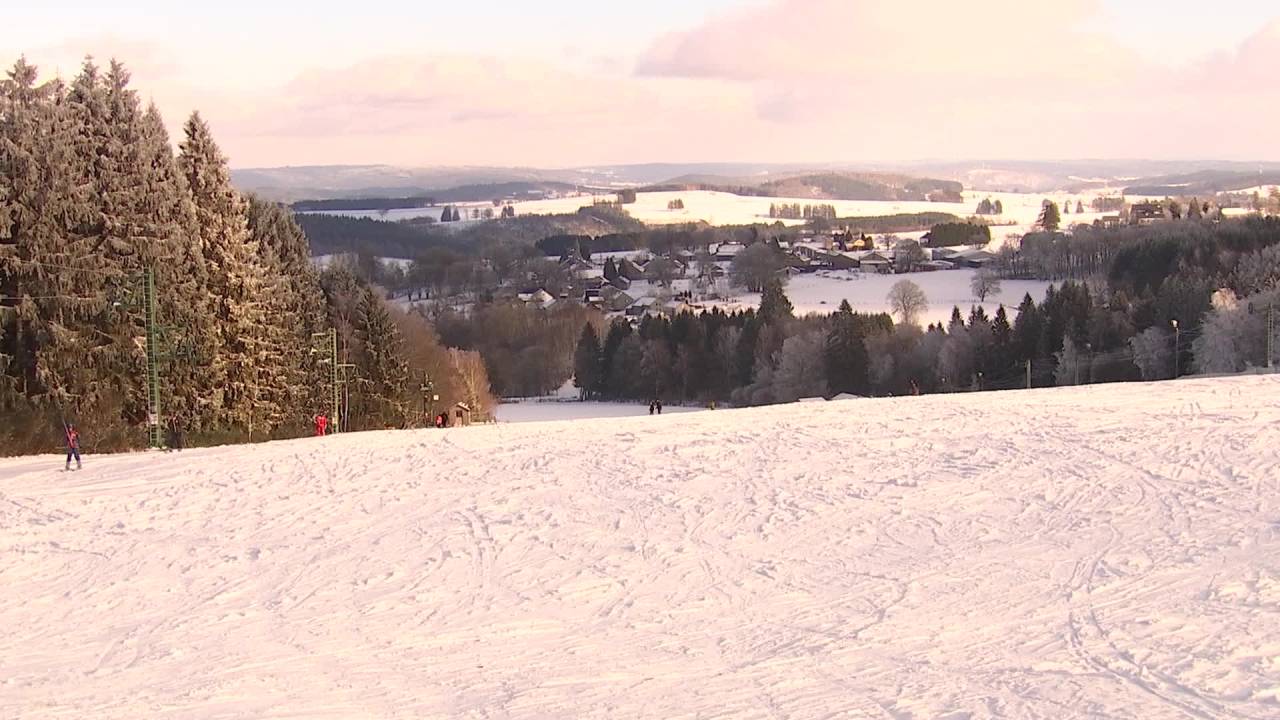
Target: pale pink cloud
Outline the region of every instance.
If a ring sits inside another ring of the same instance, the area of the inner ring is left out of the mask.
[[[312,71],[302,74],[256,107],[253,113],[221,124],[232,159],[252,157],[260,164],[322,146],[330,162],[396,162],[414,164],[520,164],[565,165],[688,153],[691,146],[703,146],[718,154],[734,150],[720,140],[718,125],[697,120],[752,114],[750,95],[721,83],[637,77],[569,69],[537,60],[463,56],[383,58],[336,71]],[[216,107],[207,113],[216,130],[220,125],[220,112]]]
[[[428,53],[381,57],[294,72],[276,66],[215,83],[181,63],[182,53],[106,38],[28,53],[48,71],[51,57],[68,76],[84,51],[121,56],[134,71],[135,85],[146,99],[154,97],[174,127],[194,108],[202,110],[235,165],[353,163],[533,165],[556,166],[612,162],[732,160],[759,161],[870,161],[951,158],[1149,157],[1275,159],[1274,120],[1280,113],[1280,88],[1271,77],[1280,63],[1280,21],[1260,29],[1237,48],[1189,65],[1164,66],[1136,54],[1089,27],[1099,0],[976,0],[928,5],[864,0],[776,0],[712,18],[692,30],[660,37],[630,65],[598,61],[573,51],[557,59]]]
[[[1280,24],[1270,25],[1237,50],[1181,72],[1151,62],[1083,23],[1099,10],[1098,0],[1061,0],[1052,4],[1022,0],[973,0],[963,3],[888,3],[875,0],[777,0],[769,4],[720,16],[693,30],[661,37],[639,60],[636,71],[647,77],[694,77],[738,85],[753,94],[756,118],[823,141],[837,159],[944,157],[1190,156],[1271,157],[1275,153],[1260,126],[1261,118],[1280,112],[1280,93],[1267,77],[1280,62]]]
[[[1097,11],[1098,0],[1061,0],[1049,4],[1024,0],[972,0],[962,3],[890,3],[877,0],[777,0],[770,4],[721,16],[694,30],[662,36],[642,57],[637,68],[643,75],[709,77],[746,81],[802,80],[806,77],[842,77],[856,83],[875,75],[891,74],[899,80],[923,82],[961,77],[976,71],[992,79],[1021,80],[1032,67],[1039,77],[1070,78],[1102,57],[1111,60],[1121,54],[1117,47],[1098,36],[1081,31],[1070,18],[1085,18]]]

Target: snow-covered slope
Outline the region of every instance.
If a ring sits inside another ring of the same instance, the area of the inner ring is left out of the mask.
[[[1077,201],[1088,205],[1097,195],[1118,194],[1120,190],[1100,189],[1077,194],[1063,192],[1027,193],[965,192],[963,203],[934,203],[922,201],[856,201],[744,196],[714,191],[638,192],[636,202],[624,206],[629,215],[647,224],[656,225],[703,222],[713,225],[729,225],[776,222],[767,216],[770,204],[829,204],[834,206],[840,217],[862,217],[931,212],[950,213],[962,218],[972,216],[982,199],[1001,200],[1005,214],[988,218],[992,221],[1012,224],[992,227],[992,241],[1004,242],[1008,234],[1022,235],[1030,231],[1039,218],[1044,200],[1052,200],[1061,206],[1071,202],[1070,213],[1063,216],[1063,224],[1091,223],[1103,214],[1090,212],[1074,215]],[[564,214],[592,204],[592,197],[584,195],[516,203],[516,215]],[[679,199],[684,209],[669,209],[669,202]],[[804,225],[804,220],[785,220],[786,225]],[[427,211],[411,211],[423,214]]]
[[[1280,377],[1252,377],[1042,391],[851,401],[602,421],[501,425],[458,430],[363,434],[161,455],[88,456],[82,473],[59,474],[60,458],[0,460],[0,717],[189,718],[643,717],[1062,718],[1280,718]]]

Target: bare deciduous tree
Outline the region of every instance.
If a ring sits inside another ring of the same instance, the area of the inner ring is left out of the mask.
[[[921,288],[913,282],[908,280],[901,280],[893,286],[886,297],[891,309],[891,313],[897,316],[901,323],[908,325],[916,325],[919,316],[928,310],[929,305],[927,297]]]
[[[453,364],[458,376],[464,400],[476,418],[487,418],[491,410],[492,397],[487,373],[483,360],[478,352],[453,349],[450,352]]]
[[[984,268],[977,271],[973,276],[971,280],[971,289],[974,296],[978,298],[980,302],[985,302],[988,296],[1000,293],[1001,289],[1001,281],[998,275],[994,271]]]

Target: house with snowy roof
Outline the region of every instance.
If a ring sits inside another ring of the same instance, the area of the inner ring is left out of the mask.
[[[618,269],[619,275],[632,282],[643,280],[645,276],[643,268],[630,258],[623,258],[618,264]]]
[[[858,266],[865,270],[880,273],[888,273],[892,271],[892,261],[888,258],[876,251],[867,251],[860,253],[848,253],[857,258]]]
[[[747,247],[741,243],[733,242],[719,243],[711,249],[711,253],[717,260],[724,261],[731,261]]]
[[[544,305],[554,300],[554,297],[544,289],[539,288],[523,291],[517,294],[517,299],[524,303]]]
[[[972,268],[979,268],[986,267],[996,262],[997,256],[983,249],[972,249],[958,252],[951,260],[961,267]]]

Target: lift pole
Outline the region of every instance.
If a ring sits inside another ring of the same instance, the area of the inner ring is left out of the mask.
[[[148,447],[158,449],[163,448],[163,430],[159,375],[159,368],[161,349],[160,329],[157,322],[157,300],[154,268],[148,268],[144,275],[144,295],[146,336],[145,340],[148,405]]]

